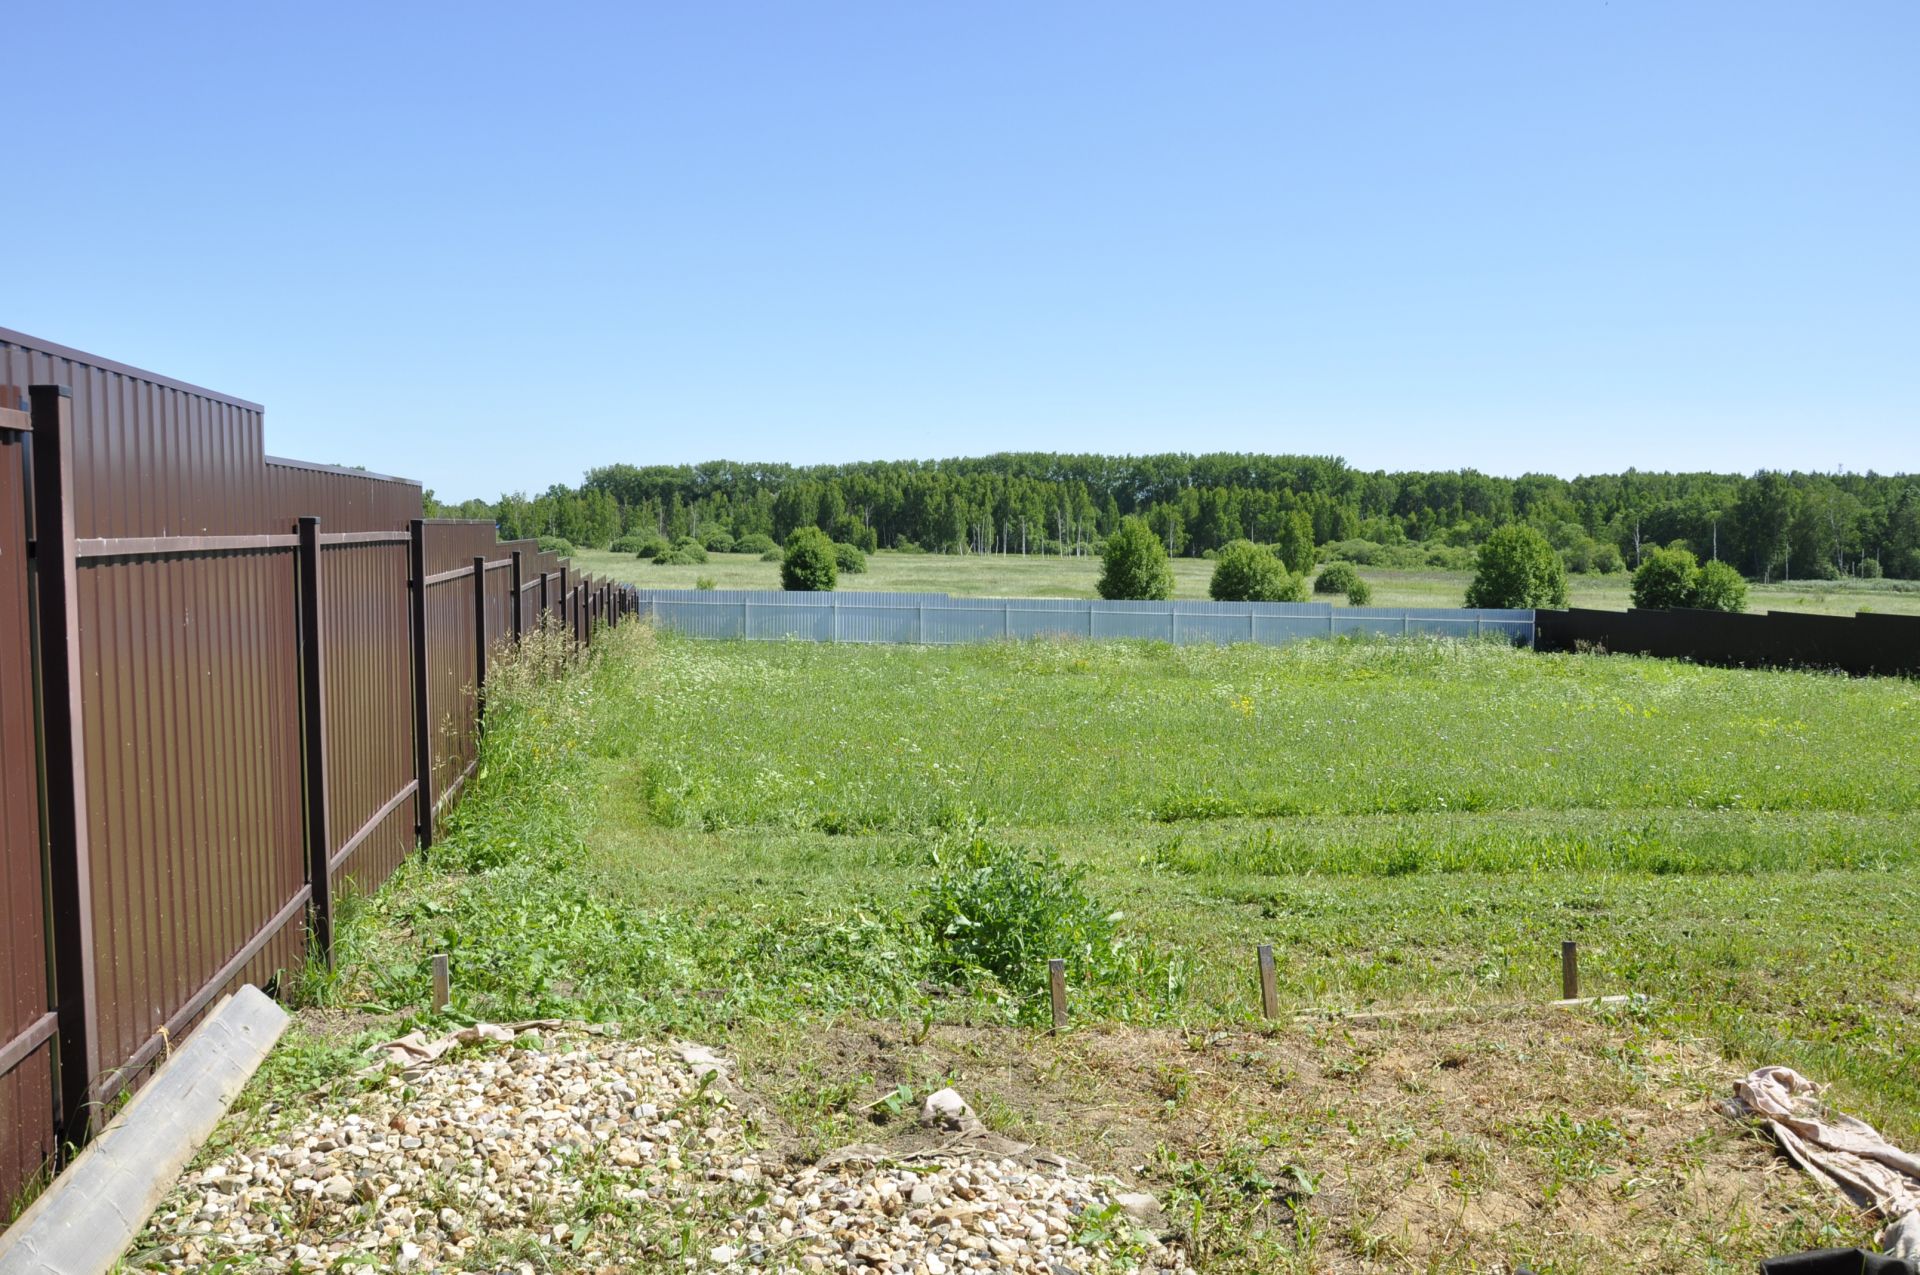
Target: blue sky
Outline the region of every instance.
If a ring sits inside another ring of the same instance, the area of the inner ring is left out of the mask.
[[[419,477],[447,497],[541,488],[601,463],[949,456],[1004,450],[1266,450],[1337,454],[1362,467],[1588,472],[1629,467],[1920,469],[1920,4],[1894,3],[1099,4],[45,5],[11,28],[6,111],[11,178],[0,324],[265,402],[269,451]]]

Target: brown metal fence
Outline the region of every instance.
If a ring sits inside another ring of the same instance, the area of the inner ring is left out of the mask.
[[[352,470],[264,458],[258,408],[0,330],[0,399],[30,397],[31,413],[0,409],[0,885],[9,914],[0,956],[0,1205],[95,1124],[104,1106],[140,1079],[221,995],[244,981],[270,986],[331,945],[333,898],[341,888],[376,889],[415,847],[431,844],[434,817],[456,798],[475,764],[486,663],[549,609],[588,641],[593,618],[617,619],[614,587],[583,582],[532,543],[498,543],[492,524],[423,520],[418,485]]]

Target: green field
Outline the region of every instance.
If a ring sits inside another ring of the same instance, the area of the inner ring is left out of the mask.
[[[1911,924],[1920,911],[1920,697],[1911,681],[1710,669],[1627,657],[1543,656],[1492,644],[1407,641],[1308,643],[1277,649],[1051,642],[935,649],[693,641],[628,626],[558,682],[534,675],[542,660],[507,661],[494,676],[484,763],[443,840],[348,922],[338,974],[312,978],[314,1002],[388,1017],[425,1003],[428,952],[451,952],[463,1016],[590,1016],[724,1044],[802,1154],[881,1137],[888,1093],[960,1083],[998,1131],[1059,1148],[1145,1184],[1173,1203],[1204,1270],[1479,1270],[1521,1258],[1538,1270],[1749,1269],[1756,1256],[1870,1234],[1708,1106],[1741,1069],[1785,1062],[1833,1085],[1833,1098],[1909,1144],[1920,1139],[1920,1001]],[[1624,1010],[1552,1011],[1564,939],[1579,941],[1586,993],[1638,996]],[[1076,1031],[1045,1036],[1044,959],[1067,958]],[[1262,1031],[1252,957],[1260,942],[1276,949],[1281,1027]],[[1448,1014],[1363,1025],[1295,1014],[1450,1005]]]
[[[884,550],[869,557],[869,572],[841,579],[841,589],[936,592],[967,596],[1046,597],[1095,597],[1098,559],[1029,556],[905,554]],[[761,562],[756,555],[714,554],[705,566],[665,566],[590,549],[575,553],[578,567],[597,576],[658,588],[693,588],[703,576],[722,589],[779,589],[779,565]],[[1751,585],[1748,605],[1755,611],[1780,610],[1842,615],[1864,610],[1920,615],[1920,581],[1852,581]],[[1373,586],[1373,605],[1434,607],[1461,606],[1470,574],[1444,571],[1407,571],[1360,567],[1360,574]],[[1629,602],[1626,574],[1570,576],[1570,605],[1600,609],[1627,609]],[[1173,564],[1176,598],[1205,599],[1213,564],[1205,559],[1175,558]]]

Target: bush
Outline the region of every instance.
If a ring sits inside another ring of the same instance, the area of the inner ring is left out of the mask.
[[[1097,586],[1100,596],[1106,599],[1161,600],[1171,598],[1173,578],[1165,547],[1144,521],[1136,517],[1127,517],[1107,541]]]
[[[1373,595],[1369,584],[1356,576],[1350,587],[1346,590],[1346,598],[1349,605],[1354,606],[1367,606],[1371,604]]]
[[[703,546],[709,552],[726,553],[735,551],[736,542],[731,533],[723,527],[713,527],[704,532],[700,538]]]
[[[867,570],[867,560],[865,554],[855,545],[844,543],[835,543],[833,547],[836,565],[840,573],[849,574],[864,574]]]
[[[1591,569],[1598,574],[1612,574],[1621,570],[1625,564],[1616,546],[1610,542],[1598,542],[1595,546],[1592,557]]]
[[[1692,552],[1682,549],[1656,547],[1646,551],[1639,566],[1633,573],[1630,591],[1633,605],[1638,608],[1684,608],[1692,605],[1695,578],[1700,568]]]
[[[1714,560],[1702,565],[1695,580],[1691,605],[1697,608],[1727,612],[1745,612],[1747,605],[1747,584],[1738,571],[1725,562]]]
[[[563,557],[570,557],[576,552],[573,544],[565,538],[556,536],[543,536],[538,538],[537,544],[540,551]]]
[[[974,986],[984,974],[1039,1008],[1048,986],[1048,960],[1065,959],[1068,979],[1075,988],[1113,987],[1125,991],[1167,981],[1167,962],[1143,948],[1129,948],[1117,930],[1118,914],[1099,904],[1086,890],[1086,867],[1064,865],[1052,849],[1036,855],[977,839],[954,849],[935,851],[936,879],[924,891],[920,923],[932,947],[931,972],[959,986]]]
[[[700,565],[706,562],[704,550],[699,551],[698,556],[691,550],[684,548],[672,548],[656,555],[652,560],[656,566],[677,566]]]
[[[1881,563],[1875,558],[1865,558],[1859,561],[1857,575],[1863,579],[1880,579],[1883,575]]]
[[[835,548],[824,532],[812,525],[795,528],[786,541],[781,571],[783,588],[790,591],[831,591],[836,587],[838,571]]]
[[[706,548],[701,542],[689,536],[683,536],[673,541],[672,550],[675,554],[685,554],[693,561],[697,563],[704,563],[708,560]]]
[[[696,590],[703,591],[714,591],[717,587],[717,582],[712,576],[702,575],[696,578],[695,585]]]
[[[639,534],[627,534],[615,539],[609,546],[609,551],[617,554],[634,555],[640,554],[646,542]]]
[[[764,554],[768,551],[777,549],[777,545],[771,537],[761,533],[752,533],[736,540],[732,550],[737,553]]]
[[[1475,608],[1514,609],[1565,608],[1567,599],[1566,568],[1559,554],[1539,532],[1528,526],[1516,524],[1497,529],[1480,548],[1475,576],[1466,593],[1466,606]]]
[[[896,537],[893,548],[895,552],[910,554],[923,554],[927,551],[915,541],[902,534]]]
[[[1286,566],[1271,549],[1243,539],[1230,542],[1219,550],[1209,586],[1209,594],[1216,601],[1267,602],[1292,601],[1296,592],[1304,593],[1304,578],[1289,572]]]
[[[1346,594],[1362,581],[1360,576],[1351,564],[1344,562],[1332,562],[1323,568],[1313,582],[1313,593],[1318,594]]]
[[[784,551],[779,546],[774,546],[763,552],[760,556],[761,562],[778,563],[783,562],[785,557]]]
[[[1688,550],[1669,547],[1648,550],[1632,576],[1631,594],[1634,606],[1644,608],[1687,608],[1734,612],[1745,611],[1747,603],[1747,584],[1736,570],[1724,562],[1716,561],[1700,564]]]

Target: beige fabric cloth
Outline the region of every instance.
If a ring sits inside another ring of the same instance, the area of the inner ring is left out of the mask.
[[[553,1030],[565,1026],[564,1020],[534,1020],[504,1026],[484,1023],[462,1028],[436,1039],[429,1039],[424,1030],[417,1030],[399,1038],[374,1047],[367,1052],[382,1064],[390,1063],[411,1069],[433,1061],[458,1045],[480,1041],[509,1042],[526,1030]]]
[[[1860,1206],[1871,1209],[1891,1223],[1881,1238],[1886,1251],[1909,1260],[1920,1260],[1920,1157],[1888,1142],[1874,1128],[1857,1118],[1829,1111],[1819,1096],[1822,1087],[1788,1067],[1761,1067],[1735,1083],[1734,1114],[1765,1121],[1783,1150],[1795,1163]]]

